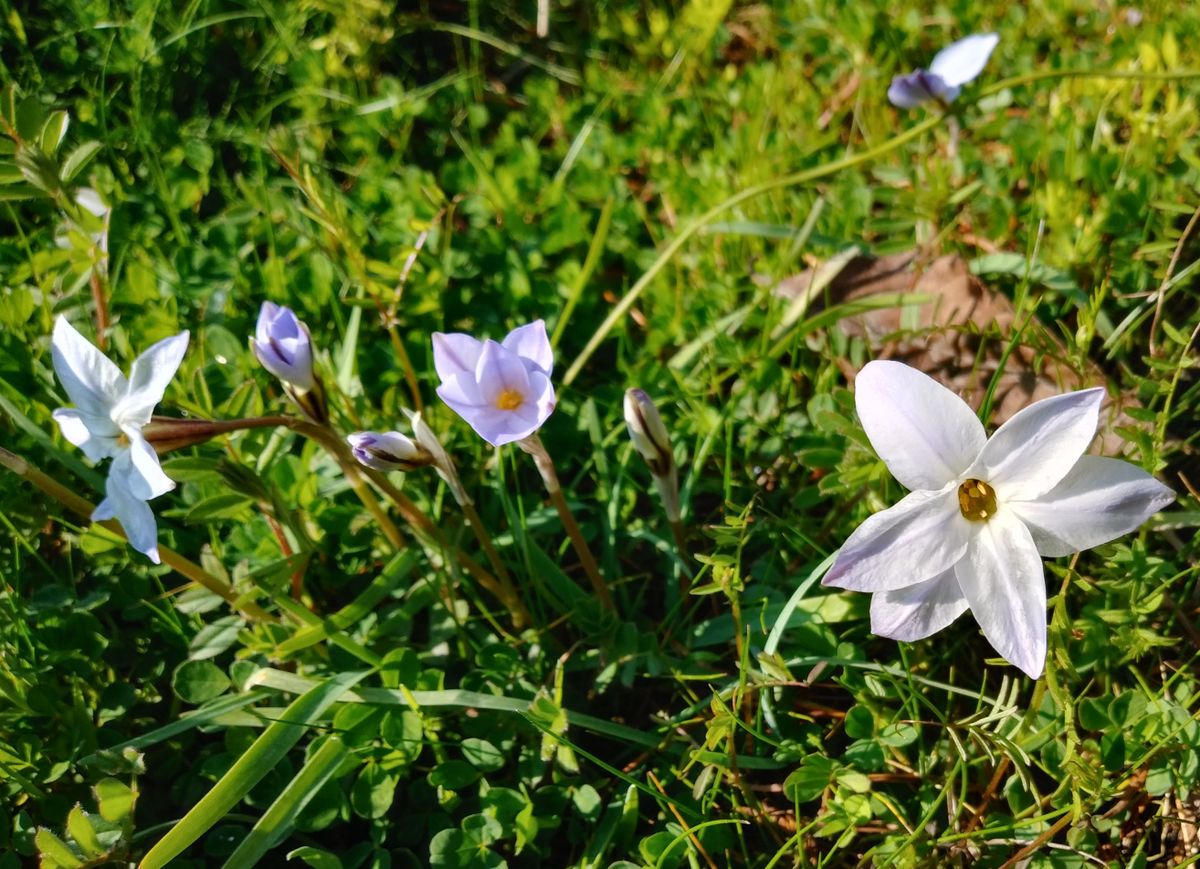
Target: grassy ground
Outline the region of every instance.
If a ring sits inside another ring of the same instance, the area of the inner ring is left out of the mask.
[[[1197,79],[1152,76],[1200,67],[1200,11],[1184,5],[948,3],[896,12],[895,4],[552,3],[546,39],[535,36],[535,3],[126,2],[4,3],[0,41],[9,128],[45,156],[0,155],[0,443],[72,490],[97,501],[104,482],[49,420],[65,399],[52,374],[47,338],[58,311],[94,337],[97,290],[110,316],[108,351],[124,367],[151,342],[189,328],[193,344],[161,410],[222,419],[288,411],[286,399],[246,346],[263,299],[291,305],[311,327],[339,430],[403,428],[401,409],[425,404],[534,619],[514,633],[497,601],[455,563],[457,549],[485,560],[449,493],[430,473],[391,477],[446,538],[423,547],[395,513],[408,542],[398,553],[321,447],[286,429],[259,429],[175,453],[164,464],[180,488],[155,503],[162,540],[271,615],[252,619],[6,472],[0,484],[0,867],[155,859],[177,843],[176,866],[250,865],[261,842],[264,865],[361,866],[1005,866],[1141,866],[1199,859],[1196,501],[1198,257]],[[958,253],[1013,303],[1027,334],[994,336],[1001,346],[1052,335],[1066,364],[1133,400],[1129,457],[1176,488],[1180,502],[1141,532],[1075,558],[1047,561],[1051,650],[1046,677],[1034,683],[996,658],[969,617],[924,643],[898,644],[869,634],[865,596],[820,589],[812,572],[862,520],[903,494],[865,443],[845,376],[875,351],[837,328],[838,307],[776,332],[787,306],[769,291],[781,279],[855,244],[872,253]],[[617,603],[614,617],[597,605],[528,457],[508,446],[496,454],[436,399],[429,334],[440,329],[495,336],[538,316],[556,337],[558,408],[541,433]],[[886,85],[955,37],[991,29],[1002,36],[988,69],[943,122],[887,105]],[[663,408],[682,471],[688,558],[680,558],[620,415],[626,387],[643,387]],[[86,183],[113,204],[106,281],[92,281],[98,252],[85,234],[62,234],[72,190]],[[779,612],[801,585],[805,590],[784,631]],[[78,169],[64,190],[45,180]],[[299,573],[304,606],[289,602]]]

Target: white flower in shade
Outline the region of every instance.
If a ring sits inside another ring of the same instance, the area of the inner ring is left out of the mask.
[[[959,397],[923,373],[897,362],[872,361],[859,373],[855,386],[856,409],[869,440],[895,478],[911,492],[896,505],[870,517],[849,536],[823,583],[873,594],[870,611],[873,633],[911,642],[940,631],[969,608],[989,642],[1004,658],[1035,679],[1043,670],[1047,642],[1046,593],[1041,557],[1063,556],[1101,544],[1133,530],[1174,499],[1174,492],[1139,468],[1122,461],[1083,454],[1095,434],[1104,390],[1098,388],[1068,393],[1040,401],[1018,412],[988,439],[978,418]]]
[[[979,76],[999,41],[998,33],[988,33],[969,36],[953,43],[940,51],[934,58],[928,70],[920,69],[906,75],[895,76],[889,88],[887,97],[896,107],[911,108],[930,100],[937,100],[947,104],[954,101],[961,91],[961,87]]]
[[[179,366],[188,345],[188,331],[154,344],[134,361],[128,378],[61,315],[56,321],[52,337],[52,359],[57,376],[76,408],[60,408],[52,414],[66,439],[82,449],[91,462],[112,457],[106,487],[107,497],[94,509],[92,520],[119,518],[131,545],[158,564],[156,521],[147,501],[174,489],[175,483],[164,474],[156,453],[142,432]]]
[[[310,335],[307,328],[290,308],[267,301],[262,304],[254,336],[251,341],[253,351],[263,367],[285,383],[302,392],[314,389],[313,361]]]
[[[511,331],[501,342],[490,340],[481,341],[462,333],[433,333],[434,364],[441,381],[437,391],[439,397],[489,443],[498,446],[527,438],[543,424],[555,408],[555,395],[550,379],[553,366],[553,354],[542,319]]]

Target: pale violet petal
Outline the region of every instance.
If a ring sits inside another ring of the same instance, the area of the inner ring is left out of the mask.
[[[141,354],[132,364],[126,395],[114,410],[113,417],[123,425],[143,426],[149,422],[155,408],[162,399],[167,386],[176,373],[188,346],[189,332],[185,331],[177,335],[159,341]]]
[[[913,108],[921,104],[944,95],[948,89],[947,85],[937,76],[923,70],[917,70],[906,75],[899,75],[894,77],[887,93],[890,102],[900,108]]]
[[[279,308],[275,303],[268,301],[264,301],[260,309],[260,313],[256,323],[256,331],[255,336],[259,342],[265,344],[269,342],[271,324],[278,315]]]
[[[553,350],[550,344],[544,321],[539,319],[531,323],[512,330],[501,342],[504,347],[530,362],[548,376],[553,372]]]
[[[1007,505],[1028,527],[1042,557],[1060,557],[1100,545],[1135,530],[1148,518],[1176,499],[1172,490],[1135,465],[1115,459],[1084,455],[1064,478],[1054,488],[1032,501],[1011,502]]]
[[[983,427],[968,405],[950,390],[916,369],[899,362],[878,360],[868,363],[859,373],[855,382],[855,401],[858,414],[869,440],[895,478],[909,490],[939,490],[950,482],[957,480],[976,459],[987,440]]]
[[[485,408],[468,417],[463,417],[481,438],[494,446],[500,446],[524,439],[538,429],[539,423],[524,416],[512,412],[489,408]]]
[[[532,403],[536,408],[537,425],[540,427],[556,408],[556,399],[553,386],[549,377],[538,372],[531,372],[529,376]]]
[[[968,609],[968,604],[960,588],[953,567],[932,578],[904,588],[875,593],[872,597],[870,607],[871,631],[877,635],[909,642],[923,639],[945,628]]]
[[[53,365],[59,380],[73,403],[88,417],[108,417],[112,408],[126,393],[126,381],[117,366],[76,330],[61,314],[56,320],[51,343]]]
[[[1067,475],[1087,448],[1097,429],[1100,406],[1105,394],[1102,387],[1068,393],[1041,400],[1021,410],[1000,427],[987,442],[967,476],[983,480],[992,486],[1001,502],[1033,500],[1050,490]]]
[[[1047,646],[1046,593],[1042,562],[1031,534],[1014,512],[1002,508],[985,522],[971,523],[971,539],[965,557],[954,566],[958,582],[975,618],[989,642],[1000,655],[1032,678],[1038,678],[1043,670]]]
[[[483,350],[483,344],[472,336],[461,333],[434,333],[432,338],[434,365],[438,375],[443,382],[456,375],[473,377],[477,362]]]
[[[974,80],[982,72],[999,41],[999,35],[995,32],[968,36],[951,44],[940,51],[934,58],[929,67],[930,72],[939,76],[948,85],[952,87],[960,86]]]
[[[823,584],[860,591],[879,592],[914,585],[930,578],[953,566],[966,552],[969,531],[958,505],[956,488],[948,487],[940,492],[920,491],[911,493],[894,506],[869,517],[853,532],[842,547],[834,565],[823,580]]]
[[[130,442],[128,453],[130,460],[127,470],[122,462],[122,470],[118,472],[118,462],[115,461],[109,475],[111,480],[115,475],[125,476],[122,483],[134,496],[142,500],[150,500],[174,489],[176,485],[165,473],[153,448],[136,428],[126,428],[125,433]]]
[[[157,543],[157,526],[153,512],[146,501],[139,498],[129,491],[121,476],[114,476],[120,458],[112,465],[106,487],[107,496],[94,510],[91,519],[98,521],[113,518],[119,520],[130,545],[136,550],[144,554],[154,563],[161,563]]]
[[[531,392],[528,369],[519,356],[492,340],[487,340],[476,365],[475,377],[482,397],[490,403],[495,403],[500,396],[506,393],[514,393],[528,401]]]
[[[119,447],[116,438],[121,433],[108,416],[98,417],[87,416],[77,409],[61,408],[52,412],[52,417],[58,424],[65,439],[83,450],[88,459],[94,462],[117,454]]]

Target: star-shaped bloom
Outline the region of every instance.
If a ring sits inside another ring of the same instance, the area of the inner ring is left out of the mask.
[[[255,336],[251,340],[252,350],[262,365],[279,379],[300,392],[306,392],[313,389],[314,381],[311,339],[307,328],[290,308],[267,301],[263,303],[257,323]]]
[[[896,107],[911,108],[930,100],[937,100],[947,104],[954,101],[960,93],[962,86],[974,80],[981,73],[998,42],[999,36],[995,33],[971,35],[953,43],[940,51],[933,59],[928,70],[920,69],[908,74],[894,77],[888,91],[888,98]]]
[[[92,520],[119,519],[132,546],[158,564],[157,531],[155,518],[147,502],[173,489],[176,484],[164,474],[156,453],[142,433],[177,370],[188,345],[188,331],[154,344],[134,361],[128,378],[61,315],[56,321],[52,337],[52,358],[57,377],[76,407],[55,409],[53,416],[66,439],[82,449],[91,462],[112,458],[106,485],[106,496],[92,514]]]
[[[1046,593],[1041,557],[1060,557],[1102,544],[1133,530],[1174,499],[1174,492],[1138,467],[1119,460],[1083,454],[1096,432],[1104,389],[1088,389],[1048,398],[1022,409],[988,438],[977,416],[959,397],[923,373],[898,362],[872,361],[859,373],[855,386],[856,409],[869,440],[894,477],[911,492],[897,504],[868,518],[850,535],[823,583],[873,594],[870,612],[873,633],[908,642],[931,636],[970,609],[988,641],[1006,659],[1035,679],[1043,670],[1047,642]]]
[[[543,321],[539,320],[511,331],[501,342],[490,340],[481,341],[462,333],[433,333],[434,366],[442,382],[437,391],[440,398],[490,444],[497,446],[525,439],[541,426],[555,408],[555,395],[550,379],[553,366],[553,354]]]

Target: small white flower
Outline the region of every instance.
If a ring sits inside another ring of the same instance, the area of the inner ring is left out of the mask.
[[[982,71],[999,41],[998,33],[972,35],[953,43],[940,51],[934,58],[928,70],[920,69],[906,75],[895,76],[889,88],[887,97],[896,107],[911,108],[930,100],[937,100],[947,104],[954,101],[960,93],[962,86],[974,80]]]
[[[157,533],[155,518],[146,502],[174,488],[175,483],[164,474],[155,451],[142,432],[180,364],[189,342],[188,331],[158,342],[134,360],[128,380],[113,363],[71,326],[64,316],[57,317],[52,337],[52,359],[57,376],[76,407],[55,409],[53,416],[66,439],[83,450],[92,462],[112,457],[106,488],[107,497],[95,509],[92,520],[119,518],[131,545],[158,564]]]
[[[512,331],[499,343],[492,340],[481,341],[462,333],[433,333],[434,364],[442,384],[436,389],[439,397],[489,443],[498,446],[527,438],[543,424],[555,407],[555,394],[550,380],[554,355],[541,319]]]
[[[988,438],[978,418],[959,397],[921,372],[897,362],[872,361],[859,373],[855,386],[856,409],[869,440],[895,478],[911,492],[896,505],[870,517],[850,535],[823,583],[874,594],[871,603],[871,631],[897,640],[916,641],[943,629],[969,608],[995,651],[1035,679],[1043,670],[1047,641],[1046,594],[1041,557],[1063,556],[1102,544],[1130,531],[1174,499],[1174,492],[1139,468],[1119,460],[1083,455],[1096,430],[1104,389],[1081,390],[1042,400],[1020,411]]]
[[[256,334],[251,340],[252,350],[262,365],[279,379],[300,392],[307,392],[314,388],[313,360],[310,335],[307,328],[290,308],[267,301],[262,304],[256,327]]]

